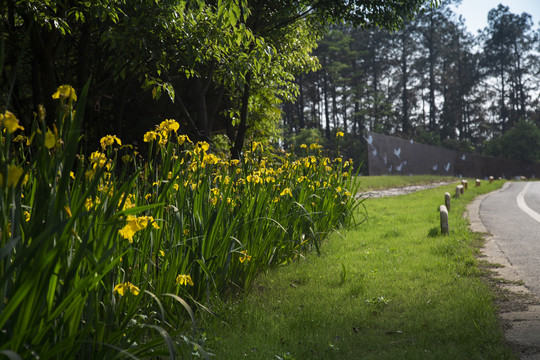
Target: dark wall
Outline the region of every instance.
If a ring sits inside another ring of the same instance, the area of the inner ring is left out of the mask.
[[[369,175],[415,175],[426,174],[483,178],[490,176],[508,178],[512,178],[516,176],[525,176],[529,178],[535,178],[540,176],[540,165],[535,163],[528,163],[516,160],[488,157],[475,154],[464,153],[422,144],[416,143],[411,140],[407,140],[371,132],[367,132],[367,143]]]

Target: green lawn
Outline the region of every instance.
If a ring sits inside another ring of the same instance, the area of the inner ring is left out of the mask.
[[[219,359],[488,359],[514,359],[511,351],[505,346],[493,303],[493,292],[483,280],[474,255],[481,240],[480,235],[469,232],[467,220],[461,218],[466,206],[476,195],[500,188],[502,181],[471,188],[459,199],[453,198],[449,236],[439,235],[438,206],[444,202],[444,191],[453,192],[454,184],[394,198],[369,199],[365,203],[366,213],[358,213],[358,220],[367,219],[359,228],[338,232],[323,244],[321,256],[311,254],[294,263],[271,270],[260,276],[248,293],[231,301],[215,304],[216,317],[209,317],[201,324],[205,332],[205,347]]]

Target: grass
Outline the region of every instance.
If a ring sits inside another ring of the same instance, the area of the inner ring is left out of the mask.
[[[400,187],[411,185],[421,185],[442,182],[457,181],[459,178],[448,176],[444,177],[431,175],[399,176],[361,176],[357,178],[360,182],[360,187],[362,191],[378,190],[387,188]]]
[[[466,204],[477,195],[501,187],[501,181],[470,189],[459,199],[453,198],[449,236],[441,236],[438,227],[438,206],[444,202],[444,191],[452,192],[452,185],[392,198],[366,200],[367,220],[361,227],[336,234],[324,243],[321,257],[314,254],[301,261],[269,271],[258,278],[254,286],[242,299],[226,302],[214,307],[218,317],[206,319],[206,346],[221,359],[513,359],[511,351],[505,346],[493,303],[493,296],[489,286],[484,282],[475,255],[482,238],[468,230],[468,222],[462,217]],[[359,220],[366,215],[358,213]]]
[[[320,144],[305,145],[305,156],[299,157],[254,141],[245,149],[241,161],[214,152],[206,142],[191,142],[187,136],[179,134],[180,124],[168,118],[144,135],[146,155],[141,154],[137,148],[110,134],[103,137],[88,157],[79,152],[80,129],[88,86],[83,91],[78,101],[74,89],[63,84],[53,96],[59,101],[55,120],[47,118],[41,109],[25,130],[12,112],[0,112],[0,300],[0,354],[12,354],[11,358],[75,359],[150,358],[186,358],[197,345],[194,311],[206,309],[208,298],[233,296],[249,286],[258,273],[300,257],[310,250],[320,252],[320,243],[334,230],[353,221],[354,210],[361,201],[353,195],[358,192],[350,173],[353,164],[340,158],[327,158]],[[199,354],[209,358],[200,346]]]

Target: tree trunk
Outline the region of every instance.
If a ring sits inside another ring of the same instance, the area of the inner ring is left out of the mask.
[[[34,103],[38,100],[43,100],[46,111],[48,115],[47,118],[50,123],[54,122],[55,118],[55,114],[56,104],[52,97],[57,88],[57,83],[55,73],[54,57],[53,50],[56,44],[57,34],[38,27],[39,26],[32,20],[30,20],[30,37],[33,54],[33,65],[36,64],[40,75],[38,84],[34,83],[32,88],[39,94],[34,94]]]
[[[250,87],[251,73],[247,73],[245,78],[245,82],[241,101],[240,122],[239,127],[236,135],[234,145],[231,150],[231,159],[240,159],[241,152],[244,146],[245,136],[247,129],[247,123],[248,107],[250,95]]]
[[[323,80],[323,95],[325,111],[325,135],[328,140],[330,140],[330,116],[329,112],[328,91],[328,74],[325,70]]]
[[[197,128],[198,132],[197,136],[199,141],[204,141],[209,142],[210,136],[209,137],[210,132],[208,120],[208,116],[206,104],[206,90],[203,85],[203,81],[200,77],[195,77],[194,79],[195,105],[197,117]]]
[[[429,127],[431,131],[436,131],[436,115],[435,90],[436,85],[435,78],[435,59],[434,36],[434,24],[433,9],[430,9],[430,16],[429,35],[428,40],[429,62],[429,102],[430,106],[429,119]]]
[[[403,134],[409,134],[410,130],[409,121],[409,96],[407,87],[408,81],[408,73],[407,52],[406,33],[404,32],[402,36],[402,49],[401,60],[402,82],[402,130]]]

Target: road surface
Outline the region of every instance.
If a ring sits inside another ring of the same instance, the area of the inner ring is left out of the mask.
[[[535,295],[540,297],[540,182],[512,182],[501,191],[495,192],[486,197],[481,203],[479,213],[482,221],[489,232],[516,272],[518,276]]]

